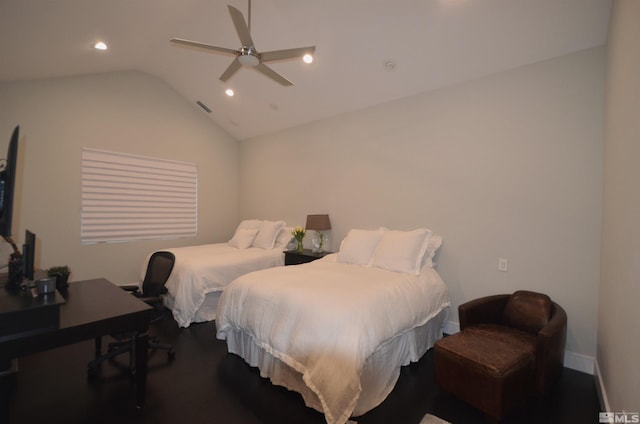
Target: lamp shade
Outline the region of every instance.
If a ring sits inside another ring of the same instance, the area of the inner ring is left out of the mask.
[[[325,214],[316,214],[314,215],[307,215],[306,226],[304,227],[308,230],[322,231],[331,229],[330,221],[329,219],[329,215]]]

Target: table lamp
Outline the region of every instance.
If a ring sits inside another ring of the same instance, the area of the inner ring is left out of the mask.
[[[312,215],[307,215],[306,226],[305,225],[306,230],[314,230],[316,233],[312,240],[313,247],[312,252],[322,252],[323,246],[326,240],[326,237],[323,231],[330,230],[331,228],[330,222],[328,214],[316,214]]]

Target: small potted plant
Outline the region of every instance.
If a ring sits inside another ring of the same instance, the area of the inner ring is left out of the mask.
[[[51,267],[46,271],[48,276],[56,278],[56,289],[62,289],[68,287],[68,282],[69,276],[71,272],[70,268],[66,265],[56,266]]]

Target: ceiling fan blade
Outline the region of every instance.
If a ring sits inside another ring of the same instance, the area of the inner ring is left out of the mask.
[[[253,68],[266,76],[274,80],[280,84],[284,86],[289,86],[293,85],[293,83],[267,66],[260,62],[259,64]]]
[[[213,51],[220,53],[232,55],[237,56],[238,52],[236,50],[220,47],[219,47],[204,43],[187,40],[176,38],[171,38],[170,42],[177,44]]]
[[[241,42],[245,47],[255,47],[253,42],[247,25],[241,12],[237,9],[229,5],[228,6],[229,12],[231,16],[234,26]]]
[[[226,82],[232,76],[240,69],[242,65],[240,63],[236,57],[231,63],[219,78],[220,81]]]
[[[315,46],[309,46],[311,47],[306,47],[289,49],[272,51],[260,53],[260,57],[262,62],[271,62],[290,59],[304,56],[306,54],[313,54],[315,51]]]

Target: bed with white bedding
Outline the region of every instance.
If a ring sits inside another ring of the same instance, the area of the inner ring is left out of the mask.
[[[442,239],[430,239],[430,232],[417,234],[413,232],[351,230],[343,242],[339,252],[307,264],[268,269],[243,275],[230,284],[221,295],[216,322],[218,338],[226,340],[229,352],[239,355],[250,365],[258,367],[262,376],[277,384],[299,392],[307,405],[324,413],[328,424],[344,423],[352,416],[359,416],[381,403],[392,390],[398,378],[401,366],[417,361],[442,335],[442,326],[450,303],[447,288],[433,266],[432,258]],[[406,243],[410,238],[413,244],[408,255],[399,243]]]
[[[237,228],[233,238],[229,242],[163,249],[175,254],[175,265],[166,283],[167,293],[165,300],[179,326],[188,327],[191,323],[215,320],[217,305],[220,294],[229,283],[238,277],[249,272],[284,265],[284,251],[291,238],[290,229],[286,227],[283,221],[244,220]],[[146,261],[142,271],[146,272]]]

